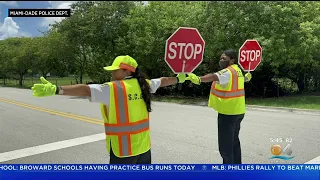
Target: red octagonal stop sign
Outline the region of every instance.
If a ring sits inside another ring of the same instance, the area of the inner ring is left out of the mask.
[[[262,59],[262,49],[257,40],[246,40],[239,50],[239,55],[238,62],[241,67],[244,71],[253,71],[257,68],[260,63]]]
[[[168,65],[172,70],[175,74],[182,73],[190,73],[194,71],[201,63],[203,59],[204,50],[205,42],[196,28],[192,28],[180,27],[168,38],[166,42],[165,55],[165,60]]]

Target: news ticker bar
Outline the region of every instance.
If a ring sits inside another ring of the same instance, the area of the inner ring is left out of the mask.
[[[8,9],[8,17],[70,17],[71,13],[71,9]]]
[[[25,172],[30,171],[35,172],[35,171],[39,172],[43,171],[47,172],[68,171],[88,171],[103,172],[107,171],[112,172],[126,171],[129,172],[138,171],[169,172],[190,172],[227,171],[309,171],[316,171],[320,172],[320,164],[307,164],[309,165],[301,164],[302,165],[297,164],[293,165],[287,164],[248,164],[238,165],[204,164],[162,164],[140,165],[121,165],[99,164],[0,164],[0,172],[6,171]]]

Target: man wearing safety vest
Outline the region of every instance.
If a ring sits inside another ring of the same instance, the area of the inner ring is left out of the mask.
[[[125,56],[117,56],[111,66],[104,67],[105,70],[112,72],[112,81],[101,85],[97,84],[86,85],[82,84],[57,87],[41,77],[42,84],[35,84],[32,88],[34,96],[41,97],[53,95],[57,94],[61,95],[80,96],[87,96],[91,102],[96,102],[101,103],[101,111],[104,119],[107,149],[110,155],[110,164],[151,164],[151,146],[149,126],[149,112],[151,112],[151,93],[155,93],[157,88],[185,82],[186,74],[178,74],[177,77],[164,77],[157,79],[147,80],[144,75],[140,70],[136,61],[131,57],[127,55]]]
[[[191,80],[193,83],[198,85],[202,82],[213,82],[211,88],[209,99],[208,106],[214,109],[218,112],[218,138],[219,150],[220,154],[223,159],[224,164],[242,164],[241,155],[241,150],[239,137],[240,125],[243,118],[246,110],[245,103],[245,97],[244,82],[247,82],[251,80],[251,74],[247,73],[244,78],[242,71],[235,63],[237,60],[237,53],[233,50],[226,50],[220,57],[219,65],[221,70],[218,72],[199,77],[193,73],[189,74],[186,80]]]

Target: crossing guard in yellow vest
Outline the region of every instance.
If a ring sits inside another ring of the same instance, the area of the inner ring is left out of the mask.
[[[96,84],[84,85],[84,84],[65,86],[56,86],[46,80],[42,77],[40,79],[43,84],[35,84],[32,88],[34,96],[39,97],[51,96],[56,94],[63,95],[88,97],[91,102],[96,102],[101,103],[101,110],[104,121],[106,137],[107,149],[110,154],[110,164],[151,164],[151,146],[149,124],[149,114],[152,110],[151,105],[151,93],[155,93],[158,88],[184,82],[186,78],[186,74],[179,74],[175,77],[164,77],[148,80],[141,71],[136,60],[129,56],[125,55],[116,57],[111,66],[104,67],[105,70],[113,72],[111,81],[104,84]]]
[[[116,81],[107,83],[110,89],[110,99],[109,114],[105,104],[101,104],[101,109],[104,120],[108,152],[110,152],[111,146],[114,153],[118,157],[126,157],[135,156],[147,152],[150,148],[149,116],[149,111],[148,113],[147,108],[142,96],[142,92],[138,83],[137,79],[126,79],[128,80]]]
[[[246,73],[244,77],[241,70],[235,62],[237,62],[237,53],[233,50],[227,50],[222,53],[219,63],[221,71],[214,73],[209,74],[200,77],[192,73],[188,75],[187,80],[191,80],[193,83],[198,85],[202,82],[212,82],[209,98],[208,106],[214,109],[218,112],[218,135],[219,151],[222,158],[224,164],[242,164],[241,155],[241,149],[239,137],[240,125],[243,118],[246,110],[245,105],[245,95],[244,82],[250,81],[251,77],[250,73]]]
[[[209,99],[208,106],[213,108],[218,112],[222,114],[233,115],[245,114],[245,98],[244,81],[244,77],[240,68],[235,64],[234,64],[230,66],[217,73],[221,75],[224,73],[231,74],[230,81],[225,85],[227,86],[223,86],[218,83],[214,81],[211,87]]]

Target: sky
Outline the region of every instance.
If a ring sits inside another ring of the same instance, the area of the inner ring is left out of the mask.
[[[50,24],[55,22],[53,21],[59,21],[63,20],[59,17],[7,17],[7,9],[25,9],[23,8],[32,9],[45,9],[49,8],[58,9],[65,9],[69,8],[72,3],[77,1],[0,1],[0,41],[10,37],[18,37],[25,36],[29,37],[38,36],[42,36],[42,32],[47,30]]]

